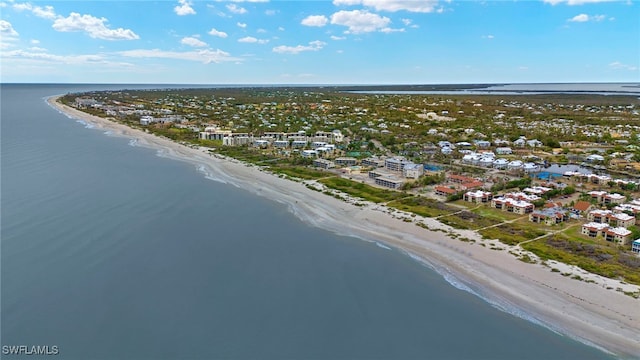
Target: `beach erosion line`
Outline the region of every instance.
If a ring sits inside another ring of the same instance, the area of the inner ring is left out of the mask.
[[[438,273],[451,285],[479,297],[498,309],[605,351],[624,355],[640,354],[640,345],[633,343],[634,339],[612,346],[600,338],[601,332],[577,331],[574,322],[577,316],[558,317],[559,311],[549,313],[544,297],[521,303],[516,300],[526,298],[526,293],[537,289],[520,285],[521,289],[508,288],[498,280],[481,273],[480,268],[488,272],[487,263],[498,263],[509,260],[504,252],[493,251],[474,246],[474,257],[457,250],[457,245],[469,248],[469,244],[462,243],[443,233],[420,228],[412,223],[406,223],[390,214],[374,209],[377,205],[359,207],[306,188],[303,183],[284,179],[264,171],[253,165],[187,147],[170,140],[97,117],[61,105],[53,98],[47,98],[49,105],[69,118],[79,120],[105,131],[106,135],[130,138],[130,145],[154,149],[159,156],[190,163],[208,179],[237,187],[286,205],[291,213],[307,224],[324,229],[340,235],[354,237],[387,248],[400,251]],[[590,285],[554,275],[554,281],[562,284],[544,284],[548,289],[568,284],[583,287]],[[583,302],[563,296],[562,301],[584,306]],[[498,277],[515,276],[506,272],[492,271]],[[628,329],[632,335],[639,328],[637,323]],[[611,291],[606,292],[620,301],[621,295]],[[485,252],[484,264],[475,257]],[[535,267],[532,264],[515,263],[519,266]],[[631,298],[627,297],[624,302],[629,304]],[[599,325],[595,319],[591,326]],[[634,306],[640,306],[640,302],[636,301]],[[514,297],[514,292],[519,292],[519,296]],[[345,219],[350,219],[349,223],[345,224]],[[485,261],[488,253],[490,261]],[[581,312],[580,316],[590,316]],[[588,310],[595,310],[593,305]],[[551,300],[558,301],[557,297]]]

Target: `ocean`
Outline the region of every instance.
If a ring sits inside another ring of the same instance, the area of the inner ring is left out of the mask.
[[[1,85],[1,339],[2,346],[53,346],[61,359],[608,359],[612,356],[531,322],[499,310],[480,298],[453,285],[436,272],[401,252],[311,226],[297,218],[286,206],[237,187],[207,179],[194,165],[164,157],[162,151],[139,147],[129,139],[111,136],[58,112],[45,103],[46,96],[93,89],[117,89],[117,85]]]

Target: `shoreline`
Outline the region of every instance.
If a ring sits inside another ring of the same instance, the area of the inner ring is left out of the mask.
[[[435,219],[413,216],[381,205],[369,203],[361,207],[309,189],[305,185],[320,186],[313,181],[293,181],[281,178],[251,165],[178,144],[171,140],[85,113],[57,102],[58,96],[46,98],[48,104],[70,118],[81,120],[110,135],[132,139],[130,144],[157,150],[161,156],[191,163],[208,178],[237,186],[257,195],[286,204],[291,212],[306,223],[346,236],[352,236],[384,247],[388,246],[426,264],[459,289],[473,293],[497,308],[546,327],[556,332],[624,358],[632,358],[640,354],[640,301],[608,287],[639,291],[640,287],[588,273],[565,264],[553,263],[553,267],[562,271],[555,273],[543,265],[525,263],[508,253],[517,249],[495,241],[485,240],[472,230],[456,230],[440,223]],[[578,281],[560,274],[566,272],[578,275],[595,282]],[[499,251],[484,247],[479,243],[494,244],[503,250]],[[452,234],[475,240],[475,243],[459,241]],[[346,224],[344,219],[352,219]]]

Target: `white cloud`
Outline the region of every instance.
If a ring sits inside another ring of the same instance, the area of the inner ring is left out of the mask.
[[[42,60],[68,64],[105,63],[106,61],[103,55],[55,55],[44,52],[43,49],[37,49],[33,51],[16,50],[4,52],[1,57],[38,60]]]
[[[186,37],[181,40],[181,44],[182,44],[194,47],[205,47],[209,46],[204,42],[194,37]]]
[[[387,27],[382,29],[381,28],[380,32],[387,33],[404,32],[405,32],[405,29],[403,28],[398,28],[396,29]]]
[[[15,37],[19,35],[17,31],[16,32],[11,23],[5,20],[0,20],[0,35],[10,37]]]
[[[594,3],[609,2],[616,1],[618,0],[543,0],[543,2],[548,3],[552,5],[556,5],[558,4],[565,3],[570,6],[581,5],[585,4]]]
[[[222,31],[217,30],[214,28],[213,28],[207,33],[213,36],[216,36],[222,38],[227,38],[228,34]]]
[[[236,22],[238,23],[236,25],[241,28],[246,28],[247,26],[247,24],[245,23]]]
[[[482,38],[485,39],[494,39],[495,37],[495,36],[490,34],[488,35],[483,35]]]
[[[347,37],[342,37],[333,35],[329,37],[331,38],[331,39],[336,41],[341,40],[345,40],[346,38]]]
[[[623,70],[634,71],[638,70],[638,67],[636,66],[624,64],[618,61],[617,61],[610,63],[609,66],[611,69],[618,70]]]
[[[236,4],[229,4],[225,7],[231,12],[237,14],[243,14],[247,13],[247,10],[245,8],[237,6]]]
[[[316,27],[322,27],[326,25],[328,21],[327,17],[323,15],[311,15],[302,20],[301,23],[302,25]]]
[[[320,41],[313,41],[308,44],[310,45],[285,46],[283,45],[275,47],[272,50],[273,52],[287,54],[299,54],[300,52],[311,51],[317,51],[323,48],[327,43]]]
[[[174,11],[178,16],[192,15],[196,14],[195,10],[191,7],[192,3],[187,0],[179,0],[179,5],[178,5],[174,7]]]
[[[39,17],[52,20],[56,18],[57,16],[52,6],[43,6],[45,7],[38,6],[34,6],[29,3],[14,3],[13,8],[18,11],[31,11],[35,15]]]
[[[266,10],[265,13],[265,15],[270,16],[272,16],[278,13],[278,11],[276,10]]]
[[[568,19],[568,21],[573,22],[585,22],[589,21],[589,16],[586,14],[579,14],[570,19]]]
[[[267,30],[260,28],[257,30],[257,33],[267,33]]]
[[[593,21],[598,22],[602,21],[606,19],[606,15],[595,15],[591,16],[586,14],[579,14],[570,19],[566,21],[573,22],[582,22]]]
[[[124,51],[117,53],[122,56],[136,58],[159,58],[194,61],[201,62],[207,64],[212,63],[217,63],[234,61],[242,61],[241,58],[232,57],[229,53],[218,49],[214,50],[208,49],[183,52],[165,51],[157,49],[153,49],[149,50],[145,49],[139,49]]]
[[[258,39],[254,37],[248,36],[247,37],[241,38],[237,41],[243,43],[252,43],[265,44],[269,42],[269,40],[265,39]]]
[[[36,39],[33,39],[29,42],[34,45],[40,44],[40,41]]]
[[[385,28],[387,28],[391,21],[389,18],[385,17],[365,11],[358,10],[346,11],[345,10],[334,13],[331,17],[331,24],[341,25],[349,27],[348,32],[357,34],[360,33],[364,33],[376,31]]]
[[[117,28],[119,29],[109,29],[105,23],[109,21],[105,18],[97,18],[90,15],[81,15],[77,13],[72,13],[66,18],[60,17],[55,20],[52,27],[57,31],[64,32],[75,32],[82,31],[87,33],[91,37],[106,40],[132,40],[139,39],[139,36],[129,29]]]
[[[430,13],[436,11],[436,5],[438,4],[438,0],[334,0],[333,4],[337,6],[346,6],[361,5],[373,8],[377,11],[387,11],[392,12],[403,11],[423,13]]]

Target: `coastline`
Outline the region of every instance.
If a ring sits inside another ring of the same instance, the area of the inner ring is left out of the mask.
[[[315,182],[296,182],[280,178],[253,166],[184,146],[170,140],[97,117],[58,103],[59,95],[46,99],[50,105],[71,118],[82,120],[111,135],[129,138],[137,145],[161,151],[162,156],[192,163],[209,178],[238,186],[255,194],[286,204],[295,215],[310,224],[344,235],[353,236],[369,241],[378,241],[425,261],[446,278],[456,287],[472,292],[505,311],[544,325],[558,332],[626,358],[640,355],[640,301],[618,291],[606,290],[607,286],[638,291],[639,287],[592,275],[588,275],[595,283],[574,280],[554,272],[542,265],[526,264],[507,252],[513,248],[497,243],[502,252],[477,245],[482,242],[491,243],[472,231],[453,229],[429,218],[411,217],[411,223],[403,220],[410,215],[372,203],[359,207],[309,189],[305,186]],[[563,264],[553,266],[585,277],[584,273]],[[476,240],[474,244],[453,239],[450,233]],[[415,222],[421,222],[430,229],[443,229],[444,231],[434,231],[417,226]],[[345,223],[344,219],[351,219],[351,223]]]

